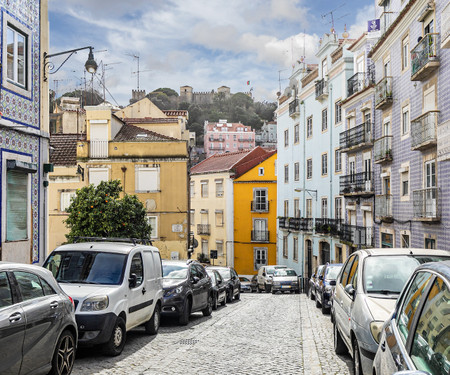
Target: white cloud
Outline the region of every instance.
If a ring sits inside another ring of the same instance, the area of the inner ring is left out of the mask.
[[[351,38],[356,39],[360,37],[363,33],[367,31],[368,20],[373,18],[374,12],[374,4],[368,5],[357,11],[356,16],[356,22],[350,27],[348,31]]]

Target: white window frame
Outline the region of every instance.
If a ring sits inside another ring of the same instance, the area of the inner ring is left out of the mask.
[[[321,218],[328,218],[328,199],[327,197],[323,197],[322,199],[321,197]]]
[[[160,171],[159,167],[139,166],[137,165],[135,168],[135,193],[157,192],[161,191],[160,190]],[[147,174],[151,172],[151,175],[156,174],[156,181],[151,183],[151,185],[147,186],[142,186],[144,178],[143,173]],[[143,189],[143,187],[149,187],[149,189]]]
[[[295,144],[299,143],[300,139],[299,130],[299,124],[295,124],[294,127],[294,144]]]
[[[322,132],[326,132],[328,129],[328,108],[324,108],[322,111]]]
[[[313,134],[313,116],[309,116],[307,119],[307,139],[308,139],[312,138]]]
[[[223,227],[224,225],[224,211],[222,210],[215,210],[215,226],[218,227]]]
[[[256,271],[262,266],[268,265],[268,248],[266,247],[255,247],[253,248],[254,256],[254,270]],[[257,262],[258,258],[259,260],[264,260],[264,262]],[[264,257],[260,256],[258,257],[258,254],[262,255],[263,253]]]
[[[321,175],[323,176],[327,176],[328,174],[328,155],[327,153],[323,153],[321,156]]]
[[[284,183],[289,183],[289,166],[287,163],[284,167]]]
[[[307,161],[307,179],[312,179],[313,175],[313,167],[312,158],[308,158]]]
[[[295,162],[294,165],[294,181],[299,181],[300,171],[300,167],[299,162]]]
[[[76,195],[76,191],[74,190],[64,190],[66,191],[61,191],[60,196],[60,210],[61,212],[65,212],[70,205],[71,203],[71,199],[75,197]]]
[[[89,170],[89,182],[90,184],[94,184],[94,186],[98,186],[98,184],[102,181],[109,181],[109,168],[101,167],[90,167]],[[98,179],[98,177],[94,178],[95,173],[101,173],[106,174],[107,177],[106,180],[102,178]]]
[[[209,194],[209,185],[208,181],[201,181],[201,197],[204,198],[208,198]],[[206,189],[204,189],[204,187],[206,184]]]
[[[289,146],[289,131],[287,128],[284,132],[284,146],[287,147]]]
[[[409,104],[402,107],[401,116],[401,135],[402,137],[406,137],[410,132],[410,126],[411,120],[410,122],[411,117],[410,112],[410,108]],[[405,128],[405,115],[407,112],[407,118],[406,131]]]
[[[223,197],[224,195],[224,186],[223,179],[219,179],[221,180],[215,180],[215,184],[216,192],[215,196],[218,197]]]
[[[151,239],[155,239],[159,238],[158,233],[158,216],[150,215],[147,216],[147,221],[151,226],[152,228],[150,237]],[[153,220],[154,224],[152,222]]]
[[[264,167],[259,167],[258,170],[258,176],[264,176]]]

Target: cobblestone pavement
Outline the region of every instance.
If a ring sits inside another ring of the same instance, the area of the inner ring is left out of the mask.
[[[333,349],[332,326],[329,315],[322,315],[321,310],[316,308],[314,301],[309,300],[306,295],[242,294],[241,299],[218,309],[209,317],[203,317],[201,313],[191,315],[190,323],[184,327],[179,327],[174,319],[163,319],[157,336],[148,336],[143,329],[137,329],[128,333],[126,347],[119,357],[105,357],[96,349],[83,349],[79,350],[72,375],[109,374],[140,374],[144,375],[163,374],[243,374],[284,374],[320,375],[351,374],[351,358],[347,356],[337,356]]]

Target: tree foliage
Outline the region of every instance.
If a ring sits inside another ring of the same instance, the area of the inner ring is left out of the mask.
[[[122,191],[120,180],[114,180],[112,181],[103,181],[96,187],[91,184],[78,190],[67,211],[70,214],[65,222],[70,231],[66,236],[69,242],[73,242],[76,237],[110,237],[150,239],[151,228],[146,219],[146,213],[143,205],[136,195],[131,195],[125,194],[123,198],[119,198]]]

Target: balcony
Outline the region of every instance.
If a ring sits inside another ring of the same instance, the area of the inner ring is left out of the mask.
[[[211,146],[210,148],[209,146],[209,150],[212,151],[222,151],[226,150],[224,148]]]
[[[268,212],[269,210],[269,202],[264,200],[262,201],[252,201],[251,204],[251,212]]]
[[[208,224],[198,224],[197,227],[197,234],[200,235],[210,235],[210,225]]]
[[[428,79],[431,74],[440,66],[438,55],[438,43],[439,33],[431,33],[425,35],[422,39],[411,51],[411,81],[422,81]]]
[[[392,104],[393,98],[392,91],[393,93],[392,87],[393,77],[387,76],[382,79],[376,84],[375,91],[375,109],[383,109]]]
[[[413,191],[413,214],[415,220],[420,221],[424,221],[433,222],[440,221],[441,213],[440,192],[440,188],[432,187]]]
[[[361,172],[343,176],[340,176],[340,194],[347,196],[370,196],[374,194],[374,190],[372,182],[373,180],[373,172]]]
[[[393,200],[392,195],[388,194],[384,194],[386,195],[377,195],[375,198],[375,215],[385,222],[393,222],[393,217],[392,208]]]
[[[324,218],[316,218],[315,221],[315,232],[320,234],[324,234],[334,236],[339,236],[342,222],[343,221],[338,219]]]
[[[284,229],[289,229],[289,217],[280,217],[278,218],[279,222],[279,228]]]
[[[355,73],[352,77],[348,79],[347,84],[347,97],[349,97],[360,91],[361,91],[372,84],[374,84],[374,70],[371,70],[371,71],[367,73],[361,72]]]
[[[315,99],[320,101],[327,98],[328,96],[328,82],[324,79],[322,79],[315,82]]]
[[[352,128],[340,133],[340,151],[343,152],[353,151],[364,148],[368,146],[372,146],[373,142],[372,131],[372,122],[367,122]]]
[[[441,14],[441,49],[446,48],[450,48],[450,3],[448,3],[444,9]]]
[[[341,240],[351,244],[356,245],[359,247],[374,247],[373,234],[373,227],[365,227],[346,224],[342,224],[340,234],[339,236]]]
[[[439,111],[429,111],[424,114],[411,121],[411,134],[412,138],[411,143],[411,150],[421,150],[426,149],[430,147],[436,146],[437,142],[437,131],[438,117]]]
[[[374,163],[378,164],[379,163],[387,162],[388,161],[392,161],[392,137],[391,135],[387,135],[375,140],[374,145]]]
[[[251,233],[251,241],[254,242],[269,242],[269,231],[263,230],[252,230]]]
[[[294,99],[289,105],[289,115],[292,117],[298,116],[300,113],[300,103],[298,99]]]
[[[93,158],[107,158],[108,156],[108,141],[106,140],[91,140],[90,143],[90,157]]]

